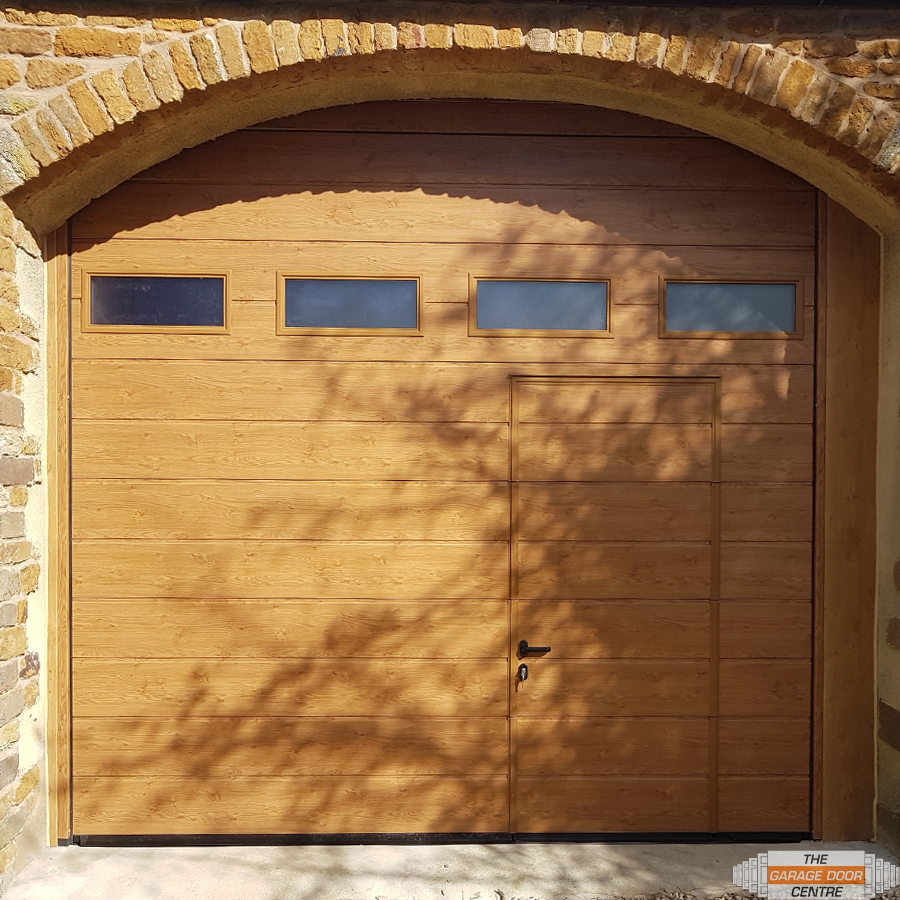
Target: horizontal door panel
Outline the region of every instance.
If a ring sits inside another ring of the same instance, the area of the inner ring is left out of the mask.
[[[707,775],[709,727],[706,719],[640,718],[572,718],[568,719],[519,717],[515,721],[516,734],[516,770],[519,776],[549,777],[575,775]]]
[[[571,363],[670,365],[680,360],[696,360],[697,340],[658,339],[658,312],[656,306],[624,306],[614,311],[614,340],[516,336],[472,338],[468,333],[468,307],[459,303],[425,304],[422,317],[422,336],[373,335],[362,341],[339,335],[276,335],[275,302],[232,302],[231,330],[227,335],[80,332],[76,326],[72,337],[74,358],[137,359],[181,359],[339,361],[378,360],[404,362],[475,362],[514,363],[523,365]],[[704,358],[728,361],[728,365],[765,365],[812,364],[814,353],[814,310],[804,311],[804,340],[704,339]],[[80,301],[73,302],[73,322],[80,322]]]
[[[596,380],[549,383],[522,381],[517,384],[518,414],[520,423],[572,423],[599,423],[707,424],[713,421],[713,390],[711,384],[660,382]]]
[[[72,544],[73,596],[91,599],[170,598],[209,598],[261,599],[285,597],[303,599],[361,599],[482,598],[505,599],[508,595],[508,544],[500,542],[383,542],[325,543],[277,541],[184,541],[178,542],[136,541],[83,541]]]
[[[723,484],[721,488],[721,540],[734,542],[741,541],[811,541],[813,520],[812,511],[813,493],[811,484]]]
[[[440,479],[464,481],[505,480],[508,466],[507,425],[486,425],[339,423],[306,424],[275,422],[236,423],[212,421],[149,421],[82,420],[72,423],[72,474],[74,478],[172,478],[405,480]]]
[[[806,832],[810,830],[809,781],[808,777],[757,777],[751,778],[725,777],[718,780],[718,825],[720,831],[763,832]]]
[[[712,517],[710,485],[703,483],[607,483],[523,482],[518,485],[518,536],[523,541],[552,540],[588,541],[664,541],[676,538],[680,541],[709,541]]]
[[[506,775],[508,767],[508,731],[506,718],[475,718],[304,717],[250,718],[197,717],[181,718],[106,718],[76,717],[73,721],[73,769],[75,776],[176,776],[203,779],[213,777],[236,779],[248,777],[387,775]]]
[[[815,370],[813,366],[773,366],[733,369],[729,367],[723,375],[723,386],[721,400],[721,415],[723,423],[813,423],[815,393],[814,382]]]
[[[455,190],[449,185],[410,189],[286,190],[281,186],[203,184],[186,191],[184,186],[127,182],[114,191],[94,201],[73,219],[73,236],[81,240],[107,240],[115,237],[201,240],[212,234],[219,239],[270,240],[273,234],[290,241],[350,240],[488,242],[518,240],[599,244],[689,244],[711,246],[779,246],[811,248],[814,244],[815,194],[787,194],[771,190],[728,191],[726,204],[719,191],[647,189],[636,191],[530,186],[468,186]]]
[[[421,482],[186,481],[143,480],[132,482],[109,480],[75,480],[72,485],[73,539],[132,538],[163,540],[190,539],[327,540],[507,541],[509,537],[509,492],[507,483]]]
[[[781,481],[810,482],[813,472],[813,434],[811,425],[747,425],[727,424],[722,426],[722,478],[726,481],[749,481],[776,482]]]
[[[739,719],[719,718],[719,774],[724,775],[808,775],[810,768],[810,722],[808,718],[798,719],[765,719],[755,718]]]
[[[406,777],[398,776],[298,777],[233,779],[223,775],[199,779],[193,776],[113,777],[77,777],[73,787],[73,828],[79,833],[110,835],[175,834],[316,834],[500,832],[508,830],[508,780],[502,776],[468,776],[462,777]]]
[[[76,360],[72,372],[72,408],[74,419],[189,419],[402,422],[509,422],[509,374],[497,367],[362,363],[354,364],[302,363],[274,360],[240,364],[218,360],[179,361],[175,360]]]
[[[508,608],[506,602],[478,600],[409,602],[361,601],[174,600],[154,599],[146,600],[75,600],[73,604],[73,656],[80,657],[188,658],[195,657],[278,658],[392,657],[403,658],[507,658],[509,642]]]
[[[637,778],[617,777],[601,778],[581,777],[559,778],[528,777],[517,779],[517,831],[529,833],[656,832],[708,832],[708,784],[706,778]]]
[[[810,665],[809,661],[763,660],[722,660],[720,664],[719,681],[719,711],[722,716],[743,716],[808,717],[810,713]]]
[[[531,645],[552,645],[551,659],[649,658],[702,658],[710,656],[710,620],[709,601],[654,602],[650,601],[560,601],[548,603],[540,601],[520,601],[516,603],[517,633],[514,640],[527,639]]]
[[[812,552],[810,543],[779,542],[775,543],[722,543],[721,548],[721,597],[728,599],[739,599],[810,600],[812,590]]]
[[[631,544],[574,542],[519,542],[518,547],[518,596],[523,599],[701,599],[710,597],[710,548],[708,544],[674,543],[635,543]]]
[[[712,430],[710,425],[614,425],[520,424],[518,428],[518,479],[524,481],[709,481],[712,476]]]
[[[781,601],[759,602],[731,601],[720,603],[719,653],[721,658],[754,658],[759,659],[782,658],[810,659],[812,642],[812,607],[809,601]]]
[[[557,661],[550,659],[532,659],[528,664],[529,672],[527,680],[517,685],[515,699],[517,715],[564,717],[571,716],[706,716],[709,711],[709,661],[639,661],[635,660]]]
[[[501,716],[507,714],[508,665],[506,661],[474,660],[459,661],[385,660],[324,660],[164,659],[126,660],[74,659],[73,664],[73,716],[243,717],[290,716]]]

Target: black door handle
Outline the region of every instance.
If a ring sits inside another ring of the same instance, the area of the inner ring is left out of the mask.
[[[525,657],[532,653],[548,653],[552,650],[550,646],[529,646],[528,641],[526,640],[521,640],[518,645],[518,653],[520,657]]]

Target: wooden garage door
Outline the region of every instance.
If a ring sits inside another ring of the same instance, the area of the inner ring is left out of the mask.
[[[808,831],[815,195],[804,183],[741,150],[679,128],[613,112],[541,104],[395,103],[312,113],[236,133],[162,163],[89,205],[72,223],[73,802],[75,834]],[[83,317],[85,275],[228,275],[227,330],[103,328]],[[422,304],[417,333],[286,333],[276,296],[284,278],[419,279]],[[479,279],[596,281],[609,285],[609,334],[482,333],[470,324],[470,292]],[[794,335],[676,336],[660,330],[661,281],[794,283],[801,314]],[[519,640],[553,648],[520,660]]]

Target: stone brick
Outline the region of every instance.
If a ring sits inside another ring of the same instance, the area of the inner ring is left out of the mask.
[[[537,52],[553,52],[555,48],[555,33],[549,29],[545,28],[532,28],[526,33],[525,38],[526,46],[531,50]]]
[[[375,49],[374,36],[374,27],[369,23],[351,23],[348,23],[348,36],[351,53],[368,55],[374,53]]]
[[[626,62],[632,59],[634,51],[634,46],[635,42],[633,36],[618,32],[613,32],[609,34],[609,41],[602,54],[606,59],[619,62]]]
[[[20,715],[24,708],[24,687],[17,687],[12,690],[0,696],[0,724],[5,725]]]
[[[23,567],[19,572],[19,581],[23,592],[28,594],[34,591],[38,587],[40,572],[40,565],[37,563],[33,563]]]
[[[9,627],[18,624],[18,619],[17,604],[8,599],[0,604],[0,627]],[[16,678],[18,678],[18,665],[16,668]],[[6,690],[5,687],[0,690]]]
[[[317,61],[322,59],[324,54],[322,30],[318,19],[307,19],[300,23],[298,31],[298,43],[303,60]],[[377,37],[378,27],[376,24],[376,48],[378,43]]]
[[[157,97],[164,103],[178,101],[183,97],[183,90],[172,68],[170,58],[155,50],[151,50],[142,56],[142,60],[144,71]]]
[[[44,58],[34,58],[29,60],[26,70],[25,80],[30,88],[39,88],[60,86],[83,74],[85,70],[83,66],[77,63],[67,62]]]
[[[588,30],[584,32],[582,39],[582,55],[590,57],[600,57],[602,53],[606,36],[605,32],[601,32],[592,30]]]
[[[772,15],[746,13],[732,16],[725,21],[726,26],[736,33],[754,38],[759,38],[771,34],[775,29],[775,20]]]
[[[26,599],[22,598],[17,601],[17,606],[18,624],[24,624],[27,620],[27,616],[28,604]]]
[[[61,56],[88,57],[110,57],[122,55],[135,56],[141,51],[141,37],[138,33],[76,27],[74,28],[61,28],[56,36],[55,45],[57,54]]]
[[[803,51],[803,41],[798,39],[799,40],[789,40],[781,41],[776,44],[776,48],[784,52],[797,56],[801,55]]]
[[[153,18],[150,25],[155,29],[163,31],[175,31],[185,33],[197,31],[201,26],[201,22],[196,19],[174,18]]]
[[[208,26],[214,26],[223,23],[224,19],[216,17],[204,17],[202,20],[203,25]]]
[[[32,813],[36,802],[36,793],[31,793],[21,804],[12,808],[9,814],[0,824],[0,846],[5,846],[9,843],[21,832]]]
[[[450,49],[453,44],[453,34],[451,26],[440,24],[425,24],[425,38],[426,46],[435,49]]]
[[[26,638],[24,626],[17,626],[16,627],[0,629],[0,660],[5,660],[20,656],[25,652],[26,646]]]
[[[12,272],[15,268],[15,246],[13,242],[5,238],[0,238],[0,268]]]
[[[67,95],[57,94],[49,100],[48,105],[65,129],[74,147],[81,146],[89,142],[92,136]]]
[[[454,26],[454,43],[458,46],[469,49],[477,49],[481,50],[494,48],[495,42],[495,29],[491,25],[460,23]],[[549,31],[545,29],[537,29],[545,32],[549,35]]]
[[[122,79],[129,97],[136,109],[140,111],[147,111],[158,108],[160,104],[149,82],[139,61],[133,60],[125,68],[122,73]]]
[[[13,457],[5,456],[0,458],[0,484],[7,485],[25,485],[31,483],[34,479],[34,467],[33,460]]]
[[[122,124],[133,119],[137,112],[128,97],[123,86],[113,71],[104,70],[95,74],[91,79],[91,84],[103,101],[112,119],[118,124]]]
[[[208,33],[195,33],[190,36],[189,45],[195,64],[203,81],[210,85],[225,81],[226,77],[220,65],[216,52],[216,46],[213,37]]]
[[[737,93],[742,94],[746,93],[757,64],[763,54],[762,48],[756,45],[750,45],[747,49],[742,60],[733,82],[733,90]]]
[[[47,146],[38,130],[35,122],[30,118],[23,117],[12,123],[12,127],[21,140],[28,151],[40,165],[46,167],[57,161]],[[5,347],[0,344],[0,364],[5,364],[15,366],[7,354],[12,352],[13,348]],[[0,112],[2,112],[2,98],[0,98]]]
[[[32,679],[25,685],[23,697],[25,708],[30,708],[36,703],[40,696],[40,692],[38,679]]]
[[[78,112],[88,129],[95,135],[99,135],[113,129],[113,124],[104,106],[83,80],[79,80],[69,85],[68,92]]]
[[[819,129],[830,136],[836,136],[842,127],[849,111],[857,96],[855,91],[851,86],[842,83],[837,86],[833,95],[825,104],[825,110],[818,124]]]
[[[294,26],[287,20],[274,20],[271,24],[271,34],[279,66],[292,65],[298,63],[300,59],[299,47]],[[204,74],[205,81],[210,84],[214,83]],[[192,48],[194,38],[199,37],[195,35],[192,39]],[[201,75],[204,70],[201,66]]]
[[[0,425],[24,426],[24,406],[23,402],[20,398],[6,394],[0,394]],[[12,536],[4,533],[1,523],[0,526],[0,537]],[[0,515],[0,524],[2,521],[2,515]]]
[[[73,145],[65,130],[53,114],[46,109],[39,108],[35,115],[35,120],[38,130],[54,156],[58,159],[63,157],[71,150]],[[0,266],[7,267],[3,262],[2,245],[0,245]],[[15,266],[14,256],[8,268],[12,270]]]
[[[268,27],[265,22],[258,20],[252,20],[244,23],[242,30],[242,37],[252,71],[259,74],[276,70],[278,66],[274,45]]]
[[[30,96],[21,96],[5,91],[0,91],[0,114],[5,115],[14,116],[21,115],[33,109],[38,105],[36,99]]]
[[[18,486],[12,488],[9,493],[10,499],[10,504],[15,507],[23,507],[27,504],[28,494],[27,488]],[[2,574],[0,574],[0,589],[2,589]],[[6,371],[11,373],[11,369]]]
[[[850,38],[838,37],[826,38],[808,39],[804,41],[804,50],[807,56],[816,58],[837,57],[845,57],[856,53],[856,41]]]
[[[522,46],[523,40],[523,33],[521,28],[515,27],[510,28],[497,29],[497,46],[501,49],[518,49]],[[583,38],[582,41],[582,52],[584,52],[583,47]]]
[[[580,47],[580,43],[581,35],[579,30],[575,28],[560,29],[557,34],[557,52],[561,54],[578,54]]]
[[[0,727],[0,748],[7,748],[18,742],[20,738],[20,726],[18,720],[13,720]]]
[[[684,59],[687,46],[687,38],[682,35],[673,35],[669,38],[662,64],[662,68],[676,75],[680,75],[683,71],[684,67]]]
[[[0,366],[0,390],[5,391],[13,391],[15,382],[14,379],[14,373],[9,369]]]
[[[19,333],[22,328],[23,322],[20,316],[10,307],[4,305],[0,307],[0,331]]]
[[[349,55],[349,51],[344,31],[344,24],[342,19],[326,18],[321,20],[321,24],[326,56],[340,56]]]
[[[426,40],[424,27],[420,24],[406,21],[401,21],[398,26],[398,46],[403,49],[418,49],[426,46]],[[328,44],[328,36],[326,31],[326,47]],[[325,24],[323,20],[323,29]],[[332,55],[330,51],[328,55]]]
[[[866,78],[872,75],[875,71],[876,67],[873,63],[862,60],[846,59],[840,58],[826,61],[825,64],[829,71],[842,76],[852,78]]]
[[[225,71],[230,79],[236,79],[249,76],[250,70],[243,49],[242,43],[235,28],[229,24],[222,24],[215,28],[215,35],[220,51],[222,61]]]
[[[171,42],[168,46],[169,55],[173,70],[179,82],[184,89],[191,90],[203,89],[205,85],[194,62],[193,57],[185,43],[179,40]]]
[[[84,24],[89,27],[110,27],[131,28],[138,27],[142,24],[141,20],[133,17],[125,16],[116,16],[90,15],[85,17]]]
[[[764,57],[748,90],[747,94],[760,102],[768,104],[774,97],[782,75],[789,64],[790,60],[788,56],[772,50],[767,50]]]
[[[850,147],[856,147],[859,143],[871,120],[874,109],[874,102],[863,97],[858,97],[852,105],[845,121],[843,129],[837,135],[838,140]]]
[[[36,765],[24,773],[16,789],[13,800],[16,805],[20,804],[33,789],[37,786],[39,778],[39,767]]]
[[[24,562],[32,557],[33,549],[30,542],[23,540],[9,540],[0,542],[0,564],[12,564]]]
[[[40,662],[38,653],[33,651],[29,651],[24,654],[20,674],[20,678],[32,678],[40,672]]]
[[[7,88],[21,81],[21,74],[15,61],[10,59],[0,59],[0,88]]]
[[[900,75],[900,62],[881,62],[878,67],[880,73],[891,76],[896,76]]]
[[[0,795],[0,818],[5,817],[13,805],[13,800],[15,793],[14,787],[7,787]]]
[[[374,33],[375,51],[391,50],[396,48],[396,29],[389,23],[378,22],[374,24]]]
[[[895,112],[888,110],[884,110],[872,116],[863,136],[858,146],[861,153],[871,159],[877,157],[889,137],[900,125],[900,118]]]
[[[776,93],[776,105],[793,112],[799,108],[816,74],[816,68],[801,60],[792,60]]]
[[[731,81],[735,66],[742,50],[742,45],[736,41],[730,41],[723,52],[714,76],[712,82],[724,86],[728,86]]]
[[[691,77],[703,81],[708,80],[718,59],[722,41],[716,33],[706,32],[697,35],[692,42],[684,71]]]
[[[51,32],[32,28],[22,28],[0,27],[0,53],[7,54],[20,54],[26,56],[35,56],[50,52],[53,48],[53,40]]]
[[[635,52],[635,59],[638,64],[644,67],[653,67],[657,65],[658,60],[663,41],[662,37],[658,34],[654,32],[642,32],[638,35]]]
[[[17,659],[12,659],[0,662],[0,691],[5,692],[12,688],[18,682],[19,676],[19,663]],[[11,603],[0,606],[0,612],[5,612],[4,607],[9,607],[12,613],[15,614],[15,604]]]
[[[822,72],[817,71],[811,83],[805,99],[797,113],[804,122],[811,123],[816,120],[828,99],[834,81]]]
[[[24,537],[25,533],[25,520],[23,512],[4,512],[0,514],[0,538],[9,538]],[[1,398],[4,400],[8,399],[17,400],[21,406],[21,401],[17,398]]]
[[[862,55],[870,59],[878,59],[885,58],[900,57],[900,40],[896,39],[881,40],[862,42],[858,45],[858,52]]]
[[[874,98],[882,100],[900,100],[900,83],[871,82],[867,82],[864,86],[865,93]]]
[[[18,772],[19,758],[17,749],[11,749],[0,754],[0,787],[5,787],[14,781]],[[20,826],[2,843],[6,843],[22,828]],[[4,831],[2,823],[0,825],[0,835]],[[13,818],[9,815],[6,819]]]

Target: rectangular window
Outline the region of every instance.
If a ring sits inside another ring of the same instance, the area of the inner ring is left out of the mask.
[[[421,292],[418,278],[389,279],[371,278],[309,278],[279,276],[278,289],[278,333],[321,333],[366,334],[377,332],[420,334],[420,314]]]
[[[563,337],[588,335],[610,337],[610,293],[609,280],[526,279],[509,279],[477,278],[473,276],[470,280],[470,334],[504,336],[521,335]]]
[[[85,277],[83,296],[83,328],[87,331],[161,331],[226,332],[228,326],[227,275],[128,275],[87,273]]]
[[[698,337],[797,337],[799,329],[797,299],[797,283],[669,281],[662,284],[661,335],[688,335]]]

